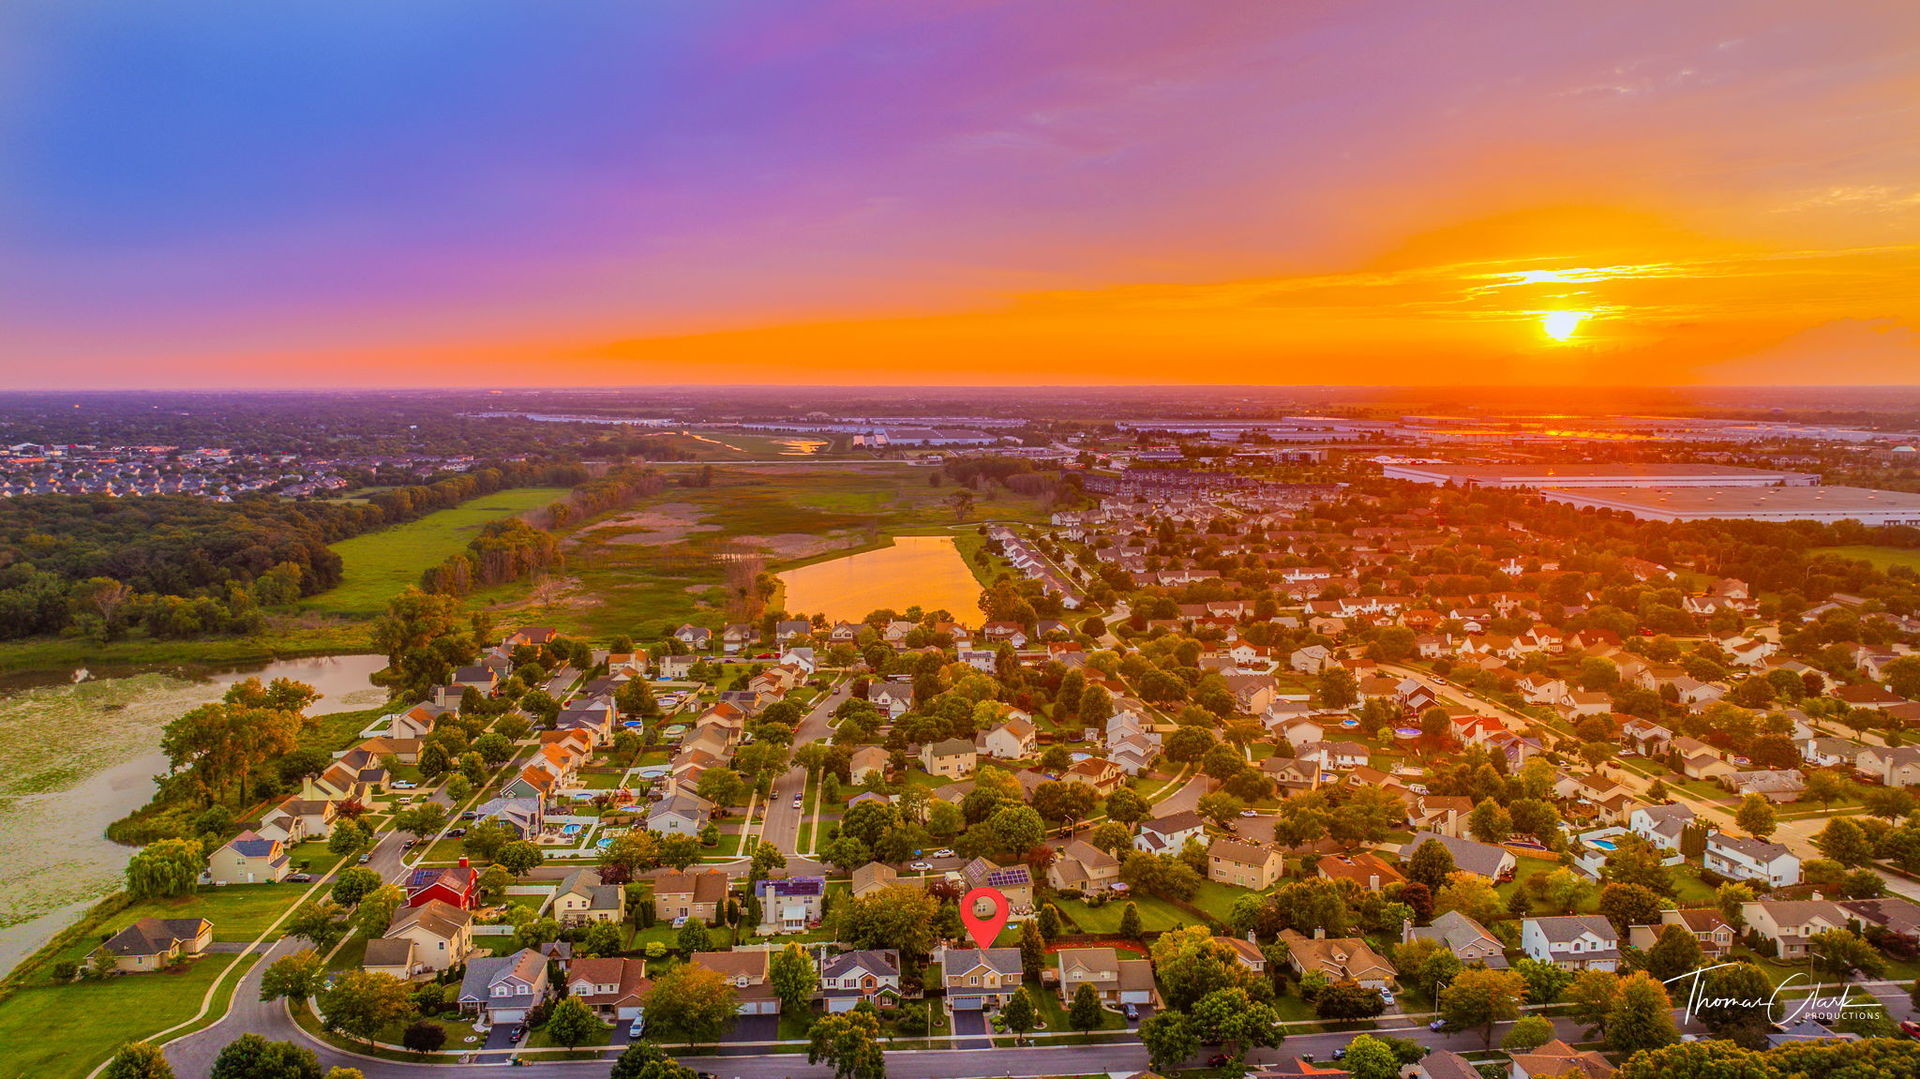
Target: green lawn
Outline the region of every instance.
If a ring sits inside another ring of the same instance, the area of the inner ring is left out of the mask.
[[[280,883],[203,888],[193,895],[176,899],[151,899],[136,902],[107,921],[101,932],[109,935],[145,917],[175,918],[204,917],[213,922],[215,940],[249,942],[255,939],[306,891],[307,885]],[[75,950],[80,956],[90,952],[98,942],[96,938],[81,942]]]
[[[115,976],[104,980],[55,985],[42,982],[20,991],[0,1003],[0,1050],[7,1076],[31,1076],[35,1079],[80,1079],[112,1054],[120,1043],[148,1036],[188,1020],[198,1012],[203,997],[215,978],[238,957],[213,953],[187,965],[184,971]]]
[[[341,584],[304,602],[305,609],[338,614],[370,616],[379,614],[394,594],[418,582],[423,571],[464,548],[485,523],[515,515],[565,497],[568,489],[550,487],[514,488],[474,498],[456,507],[437,511],[417,519],[330,545],[344,562]]]
[[[1920,571],[1920,550],[1882,546],[1857,545],[1819,548],[1809,551],[1810,555],[1832,555],[1844,558],[1865,561],[1882,571],[1901,566]]]
[[[1098,907],[1091,907],[1082,900],[1062,900],[1057,904],[1062,914],[1068,917],[1085,933],[1098,934],[1113,934],[1118,932],[1127,902],[1132,902],[1137,906],[1143,931],[1162,931],[1190,923],[1194,920],[1185,912],[1164,901],[1151,896],[1139,895],[1127,900],[1114,900]]]
[[[1248,889],[1207,880],[1202,883],[1190,902],[1223,923],[1228,923],[1233,905],[1242,896],[1251,894]]]

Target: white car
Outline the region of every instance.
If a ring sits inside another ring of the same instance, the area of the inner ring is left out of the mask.
[[[933,852],[933,857],[946,858],[955,857],[955,851],[948,848],[943,848]]]
[[[922,861],[915,861],[908,864],[908,868],[915,871],[923,872],[928,871],[934,868],[930,862]]]
[[[1257,811],[1250,809],[1245,809],[1240,813],[1240,817],[1247,818],[1257,817]]]
[[[397,790],[411,790],[416,788],[417,784],[413,781],[397,780],[390,785]]]
[[[1395,1003],[1395,997],[1391,990],[1385,987],[1381,987],[1378,991],[1385,1005],[1391,1008]]]
[[[628,1032],[630,1038],[640,1038],[644,1032],[645,1022],[644,1012],[635,1017],[629,1027]]]

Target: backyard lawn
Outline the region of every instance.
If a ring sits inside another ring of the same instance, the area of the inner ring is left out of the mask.
[[[134,903],[108,920],[103,928],[103,933],[112,934],[145,917],[172,918],[205,917],[213,923],[213,934],[216,941],[250,942],[293,905],[307,891],[308,885],[280,883],[203,888],[191,896],[142,900]],[[81,941],[67,958],[79,958],[98,945],[98,939]]]
[[[1162,900],[1150,896],[1140,895],[1127,900],[1116,899],[1097,907],[1090,906],[1083,900],[1062,900],[1057,905],[1061,913],[1075,923],[1084,934],[1113,934],[1118,932],[1127,902],[1133,902],[1138,909],[1143,931],[1161,931],[1190,923],[1193,919],[1185,912]]]
[[[214,979],[239,957],[212,953],[192,962],[182,971],[117,976],[102,980],[59,985],[41,983],[23,989],[0,1004],[0,1041],[7,1074],[47,1079],[80,1079],[110,1056],[120,1043],[150,1035],[194,1017]]]

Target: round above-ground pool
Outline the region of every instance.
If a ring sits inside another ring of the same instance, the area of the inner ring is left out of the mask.
[[[671,772],[670,766],[660,765],[658,766],[649,766],[636,769],[634,774],[645,779],[655,779],[664,777]]]
[[[1394,732],[1396,738],[1403,740],[1412,740],[1421,736],[1423,732],[1418,728],[1403,727],[1401,728],[1396,728]]]
[[[1341,721],[1341,726],[1344,728],[1357,728],[1359,725],[1359,720],[1355,719],[1346,719]]]
[[[1070,754],[1070,760],[1076,763],[1091,759],[1091,754],[1083,752],[1074,752]]]

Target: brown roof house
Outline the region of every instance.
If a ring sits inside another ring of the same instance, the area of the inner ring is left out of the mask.
[[[1383,988],[1393,982],[1397,973],[1391,962],[1376,952],[1361,938],[1326,938],[1319,935],[1309,938],[1290,928],[1281,932],[1279,938],[1289,950],[1288,963],[1302,975],[1317,971],[1336,981],[1350,979],[1367,988]]]
[[[1234,840],[1216,839],[1208,849],[1208,879],[1220,883],[1229,884],[1254,890],[1263,890],[1271,886],[1281,873],[1284,861],[1281,852]]]
[[[473,950],[473,918],[470,911],[436,899],[417,906],[403,907],[396,913],[382,940],[407,940],[411,942],[411,970],[404,977],[420,970],[444,971],[464,963]]]
[[[657,916],[670,922],[685,918],[697,918],[709,925],[714,924],[729,891],[729,878],[723,870],[709,869],[695,872],[663,870],[654,877],[654,893]]]
[[[1088,893],[1104,890],[1119,879],[1120,863],[1113,855],[1082,840],[1070,840],[1059,848],[1055,859],[1047,870],[1048,883],[1056,889],[1078,891]]]
[[[211,942],[213,927],[211,922],[202,918],[182,918],[176,919],[144,918],[113,935],[101,946],[113,957],[116,970],[129,973],[159,971],[182,959],[196,957],[204,952]]]
[[[1150,961],[1137,958],[1124,958],[1115,948],[1065,948],[1056,953],[1059,976],[1058,990],[1063,1003],[1070,1004],[1079,987],[1084,984],[1093,986],[1102,1002],[1109,1005],[1154,1003],[1153,979]]]
[[[781,1005],[768,980],[770,952],[763,950],[752,951],[696,952],[690,957],[690,962],[717,972],[735,986],[741,1015],[779,1015]]]
[[[579,998],[604,1019],[629,1022],[644,1011],[644,996],[653,983],[645,976],[645,960],[631,958],[609,957],[593,958],[583,957],[569,960],[563,982],[570,995]]]

